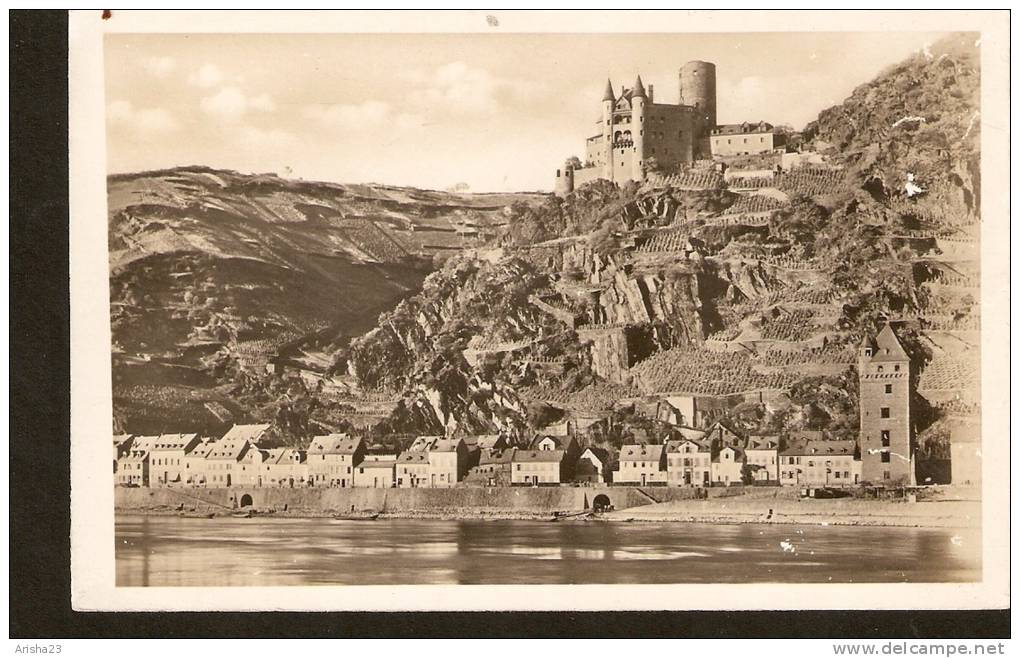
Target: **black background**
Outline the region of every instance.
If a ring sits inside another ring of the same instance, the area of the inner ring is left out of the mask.
[[[67,106],[67,14],[61,11],[10,11],[10,347],[10,440],[10,635],[15,638],[53,638],[184,637],[198,638],[269,637],[506,637],[825,638],[1009,638],[1009,611],[808,611],[523,613],[77,613],[70,609],[69,360]],[[819,598],[806,603],[823,606],[831,602]]]

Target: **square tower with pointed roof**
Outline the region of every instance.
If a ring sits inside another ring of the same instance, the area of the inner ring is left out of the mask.
[[[911,409],[912,385],[910,359],[890,325],[886,323],[874,340],[866,334],[860,346],[858,357],[860,424],[859,440],[862,464],[862,480],[873,484],[892,485],[913,485],[915,481]]]

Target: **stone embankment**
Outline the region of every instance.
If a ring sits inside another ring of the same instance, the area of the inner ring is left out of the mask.
[[[980,503],[975,500],[945,500],[917,502],[890,500],[835,499],[827,500],[797,499],[794,492],[749,492],[745,495],[715,495],[701,500],[697,489],[622,486],[616,487],[522,487],[429,489],[270,489],[266,488],[178,489],[116,488],[115,497],[117,512],[155,514],[202,513],[226,515],[243,508],[283,516],[316,517],[355,512],[376,512],[382,518],[469,519],[550,519],[558,513],[581,521],[593,518],[582,513],[607,500],[615,510],[597,515],[597,520],[620,521],[725,523],[757,523],[931,527],[979,527],[981,516]]]

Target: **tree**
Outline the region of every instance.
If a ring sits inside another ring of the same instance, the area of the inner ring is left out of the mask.
[[[754,478],[753,474],[755,469],[753,465],[745,463],[741,468],[741,482],[745,485],[749,485],[753,484]]]
[[[582,163],[579,157],[575,156],[571,156],[566,160],[564,165],[566,169],[578,169],[582,168]]]

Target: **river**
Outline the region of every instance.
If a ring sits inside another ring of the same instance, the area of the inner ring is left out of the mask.
[[[298,518],[202,519],[156,516],[118,515],[116,521],[116,577],[118,586],[263,586],[286,585],[474,584],[611,584],[810,582],[965,582],[980,580],[980,532],[975,530],[875,527],[659,523],[403,520],[349,521]]]

